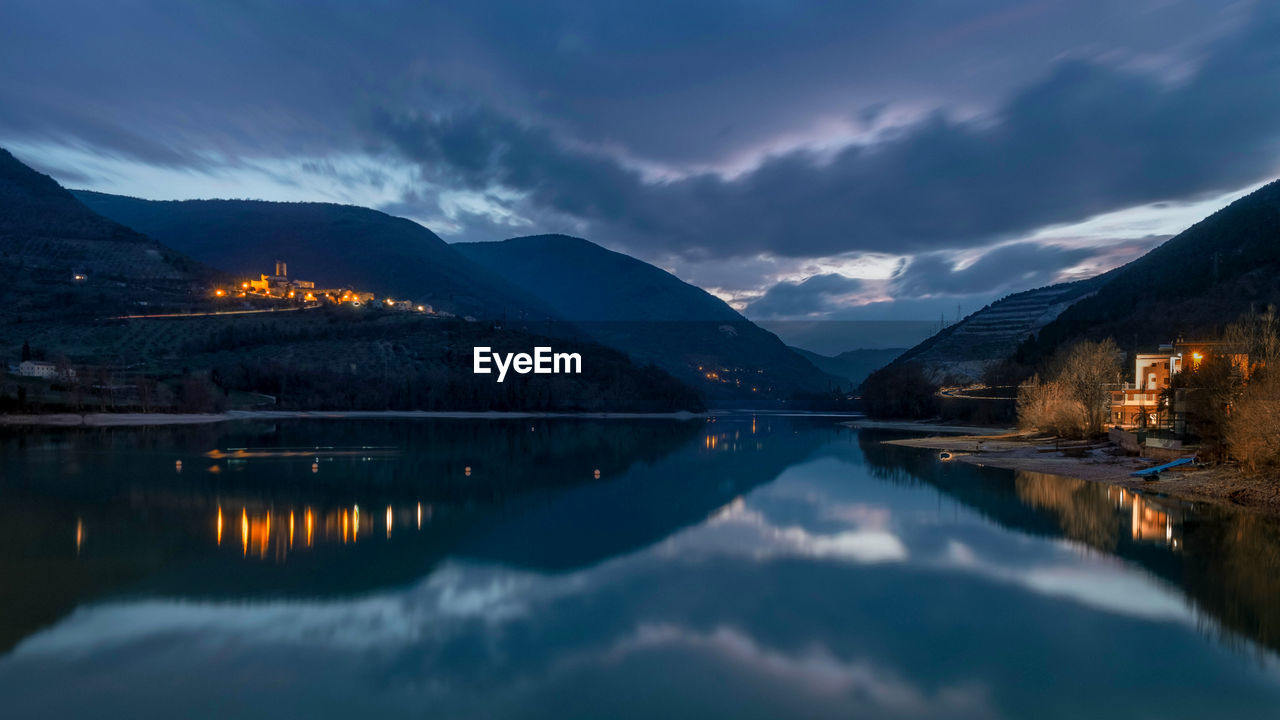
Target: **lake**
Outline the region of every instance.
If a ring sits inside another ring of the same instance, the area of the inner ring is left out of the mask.
[[[894,434],[844,428],[833,418],[733,414],[694,419],[310,420],[148,428],[7,431],[0,435],[0,682],[5,718],[527,717],[1256,718],[1280,716],[1280,524],[1264,517],[1052,476],[939,462],[933,452],[880,444]]]

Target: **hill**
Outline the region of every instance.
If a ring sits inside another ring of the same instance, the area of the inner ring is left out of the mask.
[[[114,220],[98,215],[55,181],[0,150],[0,359],[15,363],[24,355],[58,364],[58,376],[43,378],[0,375],[0,411],[117,410],[211,410],[249,399],[283,408],[655,411],[702,409],[699,393],[657,368],[635,366],[623,353],[580,339],[551,339],[508,325],[445,319],[376,307],[363,309],[328,307],[243,314],[241,310],[214,314],[211,283],[225,278],[198,262]],[[246,257],[272,227],[275,235],[300,239],[317,232],[317,247],[337,241],[342,228],[360,220],[346,244],[371,247],[345,256],[385,262],[389,253],[370,238],[387,238],[387,226],[400,233],[389,251],[412,255],[388,274],[403,279],[405,266],[428,269],[443,287],[486,293],[485,302],[504,296],[499,279],[489,286],[472,279],[489,275],[417,225],[370,211],[336,206],[279,206],[267,203],[198,203],[190,207],[208,215],[167,212],[179,203],[162,204],[160,215],[181,220],[166,231],[217,261],[217,238],[237,227],[245,231],[224,244]],[[582,374],[548,377],[512,376],[503,383],[471,372],[471,347],[487,344],[499,352],[522,352],[545,344],[583,355]],[[144,215],[154,204],[122,199]],[[95,205],[111,204],[112,196],[94,195]],[[427,245],[427,252],[410,253],[412,245]],[[224,209],[234,211],[227,221],[216,217]],[[288,226],[291,217],[301,218],[299,229]],[[125,320],[118,316],[140,314],[151,317]],[[188,235],[175,229],[190,221]]]
[[[822,371],[839,379],[843,388],[851,390],[857,387],[874,371],[887,365],[904,352],[904,348],[872,349],[860,349],[843,352],[835,356],[827,356],[792,346],[792,350],[804,357]]]
[[[1030,374],[1058,349],[1078,341],[1113,338],[1124,351],[1139,351],[1182,337],[1189,339],[1214,337],[1243,314],[1280,303],[1280,182],[1273,182],[1207,217],[1136,260],[1095,278],[1021,293],[999,301],[916,346],[864,382],[863,393],[870,413],[905,415],[929,414],[937,411],[930,384],[973,382],[998,365],[1009,382]]]
[[[1071,306],[1090,296],[1105,282],[1108,274],[1085,280],[1058,284],[1014,294],[997,301],[953,324],[900,355],[892,365],[913,364],[919,366],[933,382],[965,383],[978,381],[991,368],[1007,360],[1023,342],[1052,322]]]
[[[1104,275],[1086,280],[1060,284],[1014,294],[991,304],[943,330],[903,353],[887,365],[872,372],[863,382],[860,389],[863,411],[874,417],[931,417],[940,412],[951,419],[966,422],[997,423],[1007,421],[1011,401],[997,403],[954,400],[944,403],[934,394],[939,386],[967,384],[983,380],[1003,385],[1008,380],[989,376],[1002,375],[1008,367],[1010,357],[1030,338],[1074,304],[1094,293],[1108,276]]]
[[[213,271],[142,234],[93,212],[53,179],[26,166],[8,152],[0,148],[0,324],[20,323],[51,317],[66,319],[133,311],[141,303],[153,307],[183,306],[193,299],[192,289],[212,279]]]
[[[174,281],[189,279],[199,274],[200,267],[178,253],[129,228],[95,213],[49,176],[39,173],[22,163],[6,150],[0,149],[0,263],[32,270],[61,272],[69,277],[72,272],[118,279]]]
[[[351,287],[431,305],[458,314],[494,318],[506,316],[545,319],[548,311],[463,256],[425,227],[413,221],[366,208],[326,203],[271,202],[251,200],[153,201],[86,191],[74,191],[75,196],[99,213],[141,231],[193,257],[244,278],[271,272],[277,259],[286,260],[291,276],[314,281],[321,287]]]
[[[756,405],[788,401],[796,393],[825,393],[835,382],[779,340],[776,336],[758,327],[721,300],[659,268],[579,238],[556,234],[509,239],[501,242],[456,244],[460,252],[546,304],[560,317],[577,325],[601,342],[624,351],[641,363],[653,363],[679,377],[695,383],[717,402]]]
[[[1030,366],[1063,345],[1082,339],[1114,338],[1127,351],[1153,346],[1183,336],[1189,339],[1213,336],[1242,314],[1269,304],[1280,304],[1280,181],[1270,184],[1220,210],[1136,260],[1107,274],[1095,293],[1068,308],[1019,349],[1017,360]]]

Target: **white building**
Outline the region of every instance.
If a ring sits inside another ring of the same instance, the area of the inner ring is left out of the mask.
[[[61,372],[55,364],[50,362],[26,360],[20,363],[18,367],[18,374],[25,377],[36,377],[46,379],[74,379],[76,375],[75,371],[69,368]]]

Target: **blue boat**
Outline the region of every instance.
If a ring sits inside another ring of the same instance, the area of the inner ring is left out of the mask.
[[[1152,479],[1157,479],[1159,475],[1162,471],[1189,464],[1193,462],[1194,457],[1184,457],[1165,464],[1137,471],[1131,473],[1131,476]]]

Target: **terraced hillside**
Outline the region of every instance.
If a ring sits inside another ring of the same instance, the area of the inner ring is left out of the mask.
[[[893,364],[918,363],[933,381],[960,383],[977,381],[988,368],[1010,357],[1022,342],[1054,320],[1073,304],[1095,293],[1105,280],[1106,275],[1085,280],[1049,286],[1012,295],[996,302],[970,315],[901,355]]]

